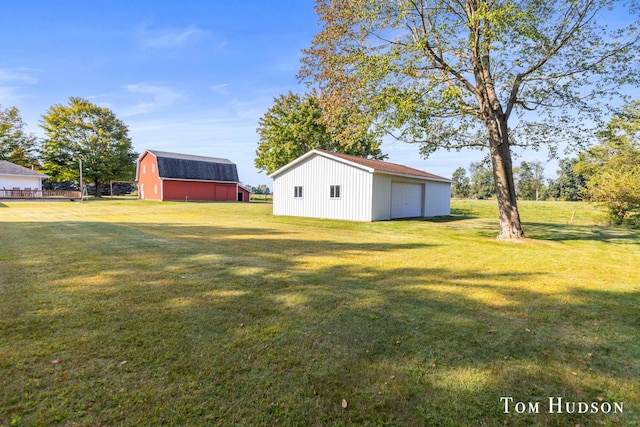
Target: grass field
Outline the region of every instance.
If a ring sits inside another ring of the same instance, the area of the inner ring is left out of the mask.
[[[591,204],[521,202],[521,213],[528,240],[522,243],[497,243],[497,210],[494,201],[453,201],[453,216],[434,220],[358,223],[272,216],[270,204],[200,203],[164,203],[110,200],[79,203],[0,203],[0,425],[120,426],[155,425],[251,425],[534,426],[640,426],[640,232],[596,225],[598,212]],[[549,397],[587,404],[599,413],[569,413],[571,406],[549,413]]]

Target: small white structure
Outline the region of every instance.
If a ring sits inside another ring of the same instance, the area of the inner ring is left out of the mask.
[[[321,150],[312,150],[276,171],[269,176],[274,179],[273,194],[273,214],[359,221],[374,221],[401,218],[428,217],[450,215],[451,180],[406,166]]]
[[[0,163],[0,190],[42,190],[42,181],[48,178],[48,176],[30,169],[7,161],[1,160]]]

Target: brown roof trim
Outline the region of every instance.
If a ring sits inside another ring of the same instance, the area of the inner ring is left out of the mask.
[[[356,156],[324,150],[316,149],[315,151],[345,160],[373,169],[377,172],[419,177],[450,182],[450,179],[423,171],[406,166],[389,162],[364,158]]]

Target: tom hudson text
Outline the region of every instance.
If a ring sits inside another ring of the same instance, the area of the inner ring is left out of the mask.
[[[542,413],[557,414],[619,414],[623,413],[623,402],[612,402],[604,401],[599,399],[593,402],[575,401],[568,401],[561,397],[550,397],[545,401],[525,402],[516,400],[512,397],[504,396],[499,399],[502,405],[503,413],[532,414]]]

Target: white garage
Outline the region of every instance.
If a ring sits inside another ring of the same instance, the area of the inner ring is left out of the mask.
[[[273,192],[273,215],[283,215],[338,219],[360,221],[371,221],[407,218],[441,216],[450,214],[450,194],[451,180],[423,171],[397,164],[320,150],[312,150],[270,175],[274,179]]]
[[[422,217],[423,197],[423,185],[410,183],[396,182],[392,182],[391,199],[391,219],[401,218]]]

